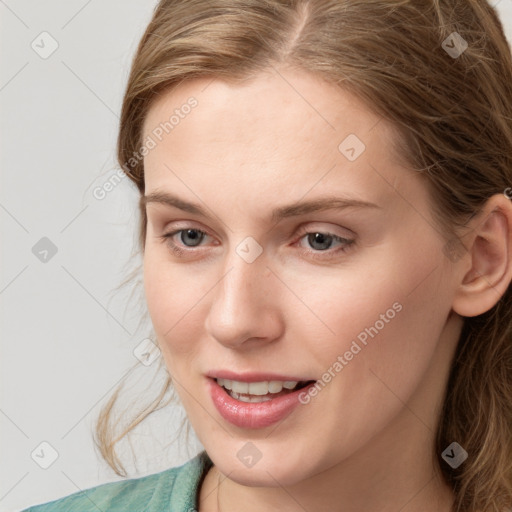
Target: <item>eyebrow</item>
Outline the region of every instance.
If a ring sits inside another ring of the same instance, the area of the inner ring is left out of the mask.
[[[271,222],[276,222],[286,218],[308,214],[321,211],[335,209],[358,208],[373,208],[382,209],[379,205],[358,199],[327,196],[313,200],[307,201],[300,201],[284,206],[276,208],[272,211],[271,218]],[[189,213],[203,216],[209,218],[210,216],[204,208],[199,205],[186,201],[166,192],[156,191],[140,197],[140,205],[145,207],[148,203],[156,203],[174,207]]]

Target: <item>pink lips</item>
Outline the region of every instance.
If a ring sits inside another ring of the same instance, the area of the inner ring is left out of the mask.
[[[287,417],[299,404],[299,394],[307,390],[314,382],[305,387],[267,401],[258,403],[252,403],[242,402],[231,397],[224,388],[218,385],[213,375],[218,378],[248,382],[255,382],[276,380],[302,381],[296,377],[285,377],[272,374],[249,374],[239,375],[225,371],[212,372],[207,380],[210,395],[215,406],[223,418],[238,427],[251,429],[267,427]]]

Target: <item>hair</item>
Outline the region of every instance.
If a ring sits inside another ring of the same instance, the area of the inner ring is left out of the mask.
[[[512,55],[496,10],[482,0],[164,0],[158,3],[134,57],[122,106],[117,151],[118,164],[144,195],[144,171],[142,129],[149,108],[160,95],[186,81],[207,76],[237,83],[280,64],[310,72],[357,96],[371,110],[389,122],[396,131],[396,150],[407,166],[423,176],[431,199],[435,222],[446,241],[459,240],[458,229],[479,212],[492,195],[503,192],[512,182]],[[440,465],[443,477],[455,492],[454,512],[483,512],[499,510],[512,506],[512,293],[510,284],[495,306],[480,316],[466,317],[451,368],[437,430],[433,462]],[[160,406],[165,392],[169,389],[173,378],[169,375],[158,397],[116,436],[111,416],[117,390],[99,415],[96,432],[101,455],[120,476],[125,472],[115,452],[115,444]],[[454,470],[442,460],[441,452],[455,440],[470,454],[466,461]],[[450,55],[443,45],[456,31],[468,44],[460,56]],[[143,205],[140,209],[139,247],[143,255],[146,232],[146,213]]]

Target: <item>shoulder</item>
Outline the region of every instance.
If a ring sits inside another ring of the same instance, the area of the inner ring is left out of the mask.
[[[162,512],[167,510],[188,512],[196,507],[199,487],[202,480],[212,465],[211,461],[204,451],[183,465],[139,478],[107,483],[69,495],[51,502],[29,507],[21,512],[97,512],[98,510],[106,512],[125,512],[129,511]]]

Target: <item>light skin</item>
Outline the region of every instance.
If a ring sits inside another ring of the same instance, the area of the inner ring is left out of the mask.
[[[144,159],[146,195],[165,192],[204,209],[208,217],[155,201],[147,202],[148,223],[144,259],[144,282],[148,306],[161,351],[192,426],[215,465],[204,480],[200,494],[200,512],[233,512],[243,503],[245,511],[386,512],[449,511],[454,496],[432,461],[435,432],[452,359],[463,323],[461,316],[475,316],[493,307],[512,280],[512,202],[502,193],[490,198],[482,214],[472,219],[463,239],[467,251],[454,262],[443,251],[445,241],[432,217],[432,204],[424,182],[398,159],[393,150],[394,130],[354,96],[303,71],[284,68],[252,77],[238,85],[210,79],[193,80],[161,95],[150,108],[144,127],[144,138],[192,95],[199,103]],[[396,302],[403,306],[307,405],[301,405],[282,421],[269,427],[249,429],[239,428],[221,418],[208,393],[205,374],[216,368],[242,373],[250,371],[305,376],[318,381],[362,331],[374,325]],[[273,209],[329,196],[349,198],[376,204],[304,213],[272,222]],[[355,161],[349,161],[337,147],[350,134],[355,134],[367,147]],[[256,240],[263,252],[250,264],[235,249],[248,236]],[[253,467],[246,467],[236,454],[249,440],[257,447],[262,457]],[[199,229],[199,245],[183,231],[171,237],[182,253],[175,253],[161,236],[182,229]],[[322,233],[339,236],[316,243],[306,233]]]

